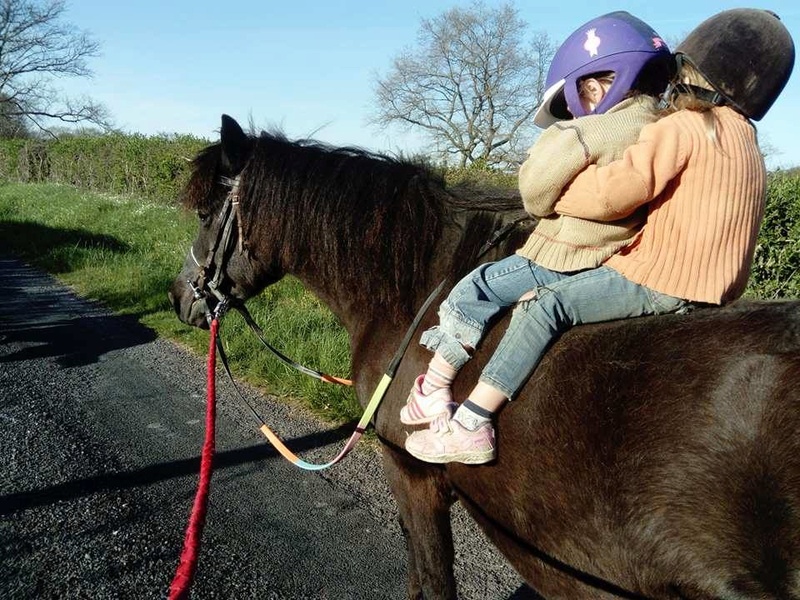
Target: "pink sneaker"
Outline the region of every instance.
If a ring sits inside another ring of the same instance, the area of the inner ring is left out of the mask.
[[[422,394],[421,387],[425,374],[418,376],[408,397],[406,405],[400,410],[400,419],[403,424],[410,425],[426,424],[432,421],[437,417],[442,415],[451,416],[457,405],[452,401],[452,394],[450,388],[441,388],[426,396]]]
[[[448,417],[440,417],[432,422],[429,429],[412,433],[406,440],[405,447],[410,454],[423,461],[431,463],[437,463],[458,462],[468,464],[481,464],[489,462],[495,458],[496,454],[494,429],[491,422],[487,422],[474,431],[467,430],[457,421]]]

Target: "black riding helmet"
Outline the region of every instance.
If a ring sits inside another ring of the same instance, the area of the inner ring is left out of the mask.
[[[795,51],[791,35],[775,13],[759,9],[733,9],[718,13],[697,26],[675,50],[678,57],[694,66],[726,101],[744,115],[754,120],[760,120],[774,103],[787,82],[794,65]]]

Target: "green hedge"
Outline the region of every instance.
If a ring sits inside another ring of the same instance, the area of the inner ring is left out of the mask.
[[[48,140],[0,140],[0,181],[22,183],[51,183],[72,185],[97,192],[134,196],[161,201],[169,201],[175,198],[188,177],[190,159],[210,141],[186,135],[166,135],[154,136],[111,134],[110,135],[77,137],[71,136]],[[516,187],[516,175],[474,166],[469,168],[442,168],[441,173],[447,183],[453,185],[479,182],[498,187]]]
[[[189,175],[189,160],[210,141],[184,135],[168,135],[152,136],[111,134],[91,137],[65,137],[49,140],[0,140],[0,180],[27,183],[55,183],[72,185],[99,192],[134,196],[163,201],[173,201]]]
[[[789,173],[777,172],[770,175],[768,182],[766,210],[760,233],[747,294],[751,296],[770,299],[800,297],[800,172],[795,170]]]

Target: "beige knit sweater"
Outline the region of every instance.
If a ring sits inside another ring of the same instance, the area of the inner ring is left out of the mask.
[[[529,151],[529,155],[519,171],[519,187],[526,211],[539,219],[535,229],[517,253],[551,270],[566,272],[595,267],[630,242],[643,222],[645,214],[644,210],[614,222],[601,222],[555,214],[553,207],[563,189],[574,176],[590,164],[604,165],[620,158],[627,147],[635,143],[643,126],[656,120],[656,100],[648,96],[637,96],[623,101],[602,115],[591,115],[554,124],[544,131]]]
[[[606,166],[590,166],[573,180],[556,205],[558,213],[590,219],[615,220],[631,214],[643,205],[647,205],[647,221],[634,242],[605,262],[628,279],[666,294],[694,301],[723,303],[741,296],[747,283],[765,203],[766,189],[766,169],[757,142],[755,129],[747,119],[729,107],[713,108],[716,124],[716,142],[709,136],[702,113],[687,111],[674,113],[644,128],[637,143],[626,151],[622,159]]]

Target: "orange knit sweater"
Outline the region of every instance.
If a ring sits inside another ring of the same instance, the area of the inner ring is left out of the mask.
[[[693,111],[679,111],[643,128],[637,143],[626,150],[623,158],[603,167],[590,165],[569,184],[555,207],[560,214],[600,220],[616,220],[630,214],[639,206],[647,204],[648,212],[645,224],[631,244],[607,260],[606,264],[630,280],[669,295],[695,301],[719,304],[735,299],[743,293],[748,279],[766,196],[766,168],[758,147],[755,129],[747,119],[727,106],[713,109],[717,129],[716,142],[708,135],[703,115]]]

